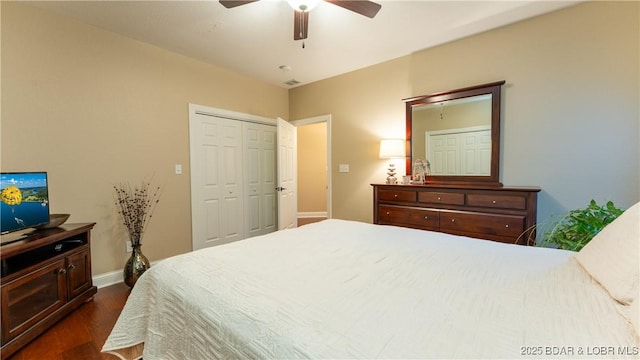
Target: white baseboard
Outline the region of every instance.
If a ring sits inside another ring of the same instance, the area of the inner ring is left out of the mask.
[[[297,217],[300,218],[326,218],[327,216],[327,212],[325,211],[323,212],[298,212]]]
[[[112,285],[123,282],[123,269],[118,271],[113,271],[108,273],[97,275],[93,277],[93,283],[98,289],[104,287]]]
[[[92,277],[93,283],[98,289],[108,286],[124,282],[123,276],[124,278],[123,270],[116,270],[118,271],[113,271],[106,273],[100,274]],[[151,267],[159,261],[160,260],[151,262]]]

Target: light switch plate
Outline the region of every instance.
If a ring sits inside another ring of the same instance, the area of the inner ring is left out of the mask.
[[[339,172],[342,173],[348,173],[349,171],[349,164],[339,164]]]

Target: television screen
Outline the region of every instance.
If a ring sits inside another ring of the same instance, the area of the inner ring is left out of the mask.
[[[45,224],[49,222],[49,203],[47,177],[47,172],[23,172],[19,173],[0,173],[0,187],[1,191],[0,214],[1,219],[0,230],[2,234],[23,229]]]

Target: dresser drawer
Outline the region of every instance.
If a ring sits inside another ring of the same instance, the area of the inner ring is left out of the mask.
[[[492,208],[513,209],[521,210],[526,209],[526,199],[524,196],[514,195],[490,194],[467,194],[467,202],[468,206],[472,206]]]
[[[444,230],[450,230],[458,232],[466,232],[480,234],[485,234],[516,238],[525,231],[525,216],[473,213],[450,211],[441,211],[440,216],[440,228]]]
[[[415,202],[417,197],[415,191],[405,190],[379,190],[378,192],[379,200],[386,201],[396,201],[411,202]]]
[[[379,205],[379,223],[384,224],[395,224],[410,225],[418,228],[432,230],[437,230],[439,225],[439,211],[408,207],[395,206]]]
[[[541,190],[536,187],[503,187],[473,186],[465,184],[458,186],[449,186],[445,184],[407,185],[372,184],[374,188],[374,223],[435,231],[513,244],[532,245],[526,238],[535,239],[535,230],[537,206],[537,193]]]
[[[418,192],[418,202],[442,204],[455,205],[464,205],[464,194],[462,193],[435,192]]]

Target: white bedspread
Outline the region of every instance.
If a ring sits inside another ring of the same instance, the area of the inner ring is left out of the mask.
[[[620,315],[621,307],[572,259],[573,252],[504,244],[432,232],[338,220],[321,222],[173,257],[154,266],[139,279],[102,351],[109,351],[144,344],[144,359],[182,359],[401,358],[588,358],[607,359],[629,354],[637,358],[640,341],[627,320]]]

